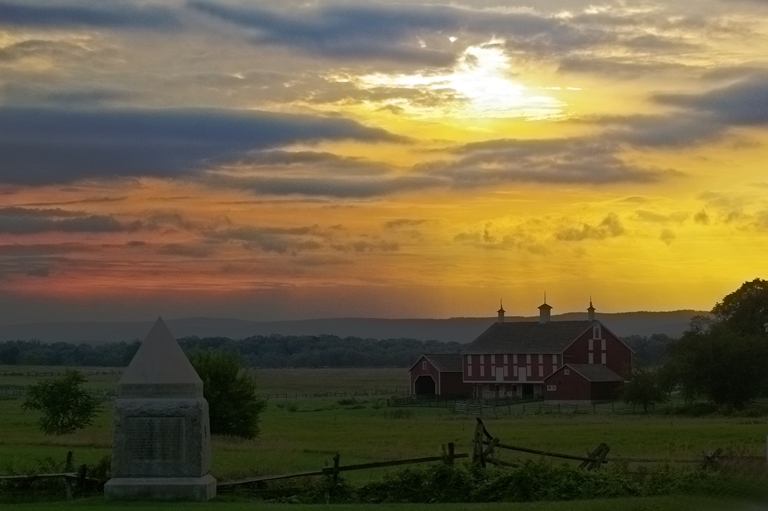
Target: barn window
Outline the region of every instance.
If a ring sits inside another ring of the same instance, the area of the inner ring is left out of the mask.
[[[513,354],[513,364],[517,364],[518,362],[518,358],[517,354]]]
[[[509,355],[505,354],[503,356],[503,364],[508,364],[508,356]]]
[[[558,355],[554,354],[552,356],[552,364],[557,364],[557,356]]]
[[[570,371],[569,369],[565,369],[564,371],[564,375],[568,376],[569,374],[570,376]]]
[[[588,342],[588,348],[590,351],[594,349],[594,343],[593,339],[589,339]]]
[[[491,364],[495,364],[496,362],[495,357],[496,356],[492,354],[491,357]]]
[[[553,365],[552,368],[552,373],[553,373],[557,370],[557,366],[555,365]]]
[[[427,368],[427,363],[428,362],[424,361],[422,363],[422,370],[426,370]]]
[[[555,391],[557,390],[557,386],[555,385],[547,385],[547,391]]]
[[[594,324],[593,327],[593,338],[598,339],[602,337],[601,332],[601,328],[600,324]]]
[[[471,364],[472,362],[472,355],[467,355],[467,364]]]
[[[594,364],[594,354],[590,352],[588,355],[588,363],[590,364]]]
[[[543,354],[539,354],[538,356],[538,360],[539,364],[542,364],[543,362]]]
[[[484,369],[485,369],[483,365],[481,365],[480,368],[480,375],[481,377],[485,376],[485,372]]]
[[[529,364],[531,363],[531,356],[532,355],[528,354],[526,356],[526,363]]]
[[[601,348],[604,352],[606,349],[606,339],[601,339]]]
[[[605,364],[607,363],[606,361],[607,357],[605,352],[601,353],[601,364]]]
[[[467,370],[467,376],[471,377],[472,375],[472,366],[470,365],[468,365]]]

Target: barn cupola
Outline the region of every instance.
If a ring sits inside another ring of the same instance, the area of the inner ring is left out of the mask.
[[[552,307],[546,303],[546,293],[545,295],[544,303],[538,307],[540,314],[540,321],[539,319],[540,324],[545,324],[550,321],[551,311]]]
[[[503,304],[501,300],[500,301],[500,309],[497,311],[498,315],[498,323],[503,323],[504,321],[504,315],[505,311],[503,308]]]
[[[588,315],[588,320],[592,322],[595,321],[595,309],[593,306],[591,298],[590,299],[589,308],[587,309]]]

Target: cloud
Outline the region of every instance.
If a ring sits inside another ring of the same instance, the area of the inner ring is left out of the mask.
[[[126,2],[90,3],[83,5],[76,5],[72,3],[60,3],[56,5],[33,5],[0,1],[0,26],[47,27],[53,28],[72,27],[119,28],[139,28],[168,30],[179,26],[179,19],[173,11],[163,7],[142,5],[132,5]]]
[[[636,219],[643,222],[654,223],[680,223],[686,220],[689,215],[684,212],[675,212],[668,214],[662,214],[646,210],[636,210]]]
[[[302,251],[319,249],[323,246],[318,239],[323,236],[318,226],[308,226],[284,228],[279,227],[241,226],[227,229],[223,229],[207,232],[206,236],[212,240],[225,241],[241,241],[245,248],[261,250],[265,252],[273,252],[281,254],[290,254],[294,255]]]
[[[425,174],[448,180],[456,187],[477,186],[519,182],[589,184],[602,184],[623,182],[646,183],[660,181],[677,173],[673,171],[639,167],[626,163],[618,157],[619,147],[612,143],[589,138],[571,138],[565,139],[521,140],[513,139],[497,140],[468,144],[453,150],[460,158],[452,162],[441,162],[425,164],[418,167]]]
[[[667,245],[669,245],[676,239],[676,235],[675,234],[672,230],[668,229],[662,229],[660,233],[659,240],[663,242]]]
[[[563,228],[556,232],[556,239],[563,241],[579,241],[592,239],[599,240],[621,236],[626,232],[617,214],[610,213],[597,225],[584,224],[579,228]]]
[[[158,254],[196,258],[204,258],[209,256],[215,252],[211,247],[176,244],[168,244],[160,247],[157,251]]]
[[[283,13],[273,9],[264,9],[253,6],[245,7],[226,6],[206,1],[191,1],[188,6],[198,11],[249,30],[252,43],[293,47],[309,53],[341,59],[361,60],[382,59],[401,61],[437,66],[451,65],[455,57],[454,52],[421,47],[416,36],[419,30],[439,31],[456,27],[458,23],[458,10],[450,8],[411,6],[362,5],[358,4],[328,5],[321,8],[308,8],[286,9]]]
[[[704,209],[702,209],[693,216],[694,220],[697,224],[706,225],[710,223],[710,219],[708,214],[707,213]]]
[[[402,218],[385,222],[384,228],[388,230],[395,230],[403,228],[411,228],[420,226],[428,222],[427,220],[421,219],[412,219]]]
[[[656,94],[653,98],[657,103],[672,106],[695,115],[710,116],[724,126],[741,126],[768,125],[768,73],[761,72],[725,87],[710,90],[701,94]]]
[[[0,107],[0,167],[7,170],[0,175],[0,182],[15,184],[32,184],[65,183],[88,178],[111,178],[123,176],[146,176],[175,177],[199,173],[200,170],[245,157],[252,151],[298,143],[312,143],[324,140],[355,140],[365,142],[404,142],[402,138],[381,129],[368,127],[344,118],[262,112],[212,109],[118,109],[82,110],[11,107]]]
[[[81,212],[74,212],[57,209],[36,209],[13,207],[0,208],[0,233],[16,235],[33,234],[45,232],[65,232],[69,233],[80,232],[98,233],[117,232],[128,229],[113,217],[108,215],[93,215]]]

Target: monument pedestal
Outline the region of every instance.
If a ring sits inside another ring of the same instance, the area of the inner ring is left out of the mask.
[[[203,383],[162,320],[159,318],[118,383],[118,395],[114,402],[113,440],[111,469],[113,477],[105,484],[104,497],[111,500],[208,500],[216,495],[216,481],[210,474],[210,433],[208,405],[203,396]]]
[[[182,478],[169,477],[165,478],[112,478],[105,484],[104,491],[105,498],[109,500],[185,500],[206,501],[216,496],[216,480],[209,474],[203,477],[195,478],[188,477]]]

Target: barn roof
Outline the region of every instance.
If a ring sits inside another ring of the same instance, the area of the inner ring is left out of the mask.
[[[625,381],[622,377],[613,372],[604,365],[600,364],[567,364],[563,367],[569,367],[575,371],[587,380],[591,382],[621,382]]]
[[[426,358],[439,372],[462,372],[462,355],[458,352],[453,354],[423,354],[409,370],[413,368],[422,358]]]
[[[585,320],[581,321],[552,321],[545,323],[531,321],[500,323],[494,323],[461,351],[464,354],[527,354],[550,353],[554,354],[563,352],[575,339],[586,331],[592,325],[592,321]]]

